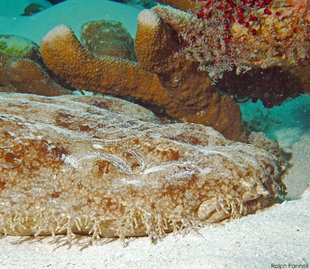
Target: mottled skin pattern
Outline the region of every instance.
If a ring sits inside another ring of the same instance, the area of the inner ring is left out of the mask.
[[[160,238],[170,231],[187,230],[209,223],[220,222],[226,219],[237,218],[273,204],[280,181],[277,162],[274,156],[253,146],[228,140],[211,128],[198,124],[182,123],[162,125],[158,123],[136,105],[120,100],[109,102],[104,97],[66,96],[52,98],[18,94],[0,94],[0,232],[9,235],[42,235],[65,234],[70,238],[74,234],[92,234],[93,238],[147,235],[153,238]],[[145,114],[149,121],[142,121],[132,116],[138,113]],[[116,112],[127,110],[126,116]]]

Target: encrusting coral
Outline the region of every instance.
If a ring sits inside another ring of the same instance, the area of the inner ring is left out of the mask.
[[[208,50],[216,50],[215,45],[217,45],[222,54],[228,54],[225,56],[231,58],[232,64],[239,65],[260,67],[265,68],[276,65],[295,65],[309,56],[309,25],[310,19],[309,15],[310,5],[307,1],[299,1],[304,4],[297,5],[295,1],[273,0],[270,1],[260,0],[253,2],[245,0],[238,1],[230,0],[221,1],[217,0],[211,1],[196,1],[190,1],[194,4],[194,8],[187,13],[183,15],[177,10],[169,7],[155,7],[154,10],[159,8],[161,17],[170,25],[174,25],[174,29],[179,32],[188,44],[194,58],[202,63],[203,59],[208,64]],[[187,23],[183,27],[179,29],[175,26],[180,24],[180,16],[187,16]],[[215,35],[213,27],[217,27],[218,35]],[[198,52],[200,48],[200,58],[196,59]],[[208,31],[213,34],[209,40]],[[240,56],[242,59],[235,59]],[[212,42],[217,43],[212,46]],[[213,51],[213,55],[217,52]]]
[[[309,72],[303,72],[304,69],[308,70],[310,65],[310,26],[310,1],[273,0],[241,1],[228,0],[200,1],[190,1],[195,7],[184,12],[170,7],[159,6],[152,9],[156,13],[177,32],[179,37],[182,41],[183,47],[180,53],[193,60],[200,63],[200,70],[207,70],[214,83],[222,77],[223,71],[236,70],[237,74],[255,68],[265,69],[272,67],[279,67],[297,77],[301,83],[303,92],[309,92]],[[170,1],[172,6],[177,7],[177,1]]]
[[[75,234],[91,234],[93,238],[106,237],[118,237],[146,235],[155,239],[163,237],[167,232],[185,230],[253,213],[258,210],[272,205],[279,189],[280,175],[276,158],[265,151],[250,145],[227,140],[212,128],[198,124],[182,123],[162,125],[153,120],[147,122],[131,117],[144,110],[136,105],[117,99],[112,103],[104,97],[84,96],[45,97],[26,94],[0,94],[0,232],[9,235],[43,235],[66,234],[69,239]],[[118,114],[119,109],[124,110],[126,115]]]
[[[123,97],[130,97],[143,102],[162,109],[170,116],[177,119],[212,126],[230,139],[238,140],[242,131],[240,109],[229,96],[222,96],[210,87],[209,79],[206,73],[198,71],[195,64],[185,59],[173,60],[173,46],[178,47],[177,41],[167,25],[153,12],[145,10],[138,16],[138,27],[135,46],[138,63],[124,59],[105,55],[97,57],[83,47],[79,42],[71,29],[63,25],[58,26],[49,32],[42,40],[40,46],[41,55],[48,68],[63,78],[76,88]],[[156,61],[158,68],[154,65],[150,66],[151,61]],[[169,66],[166,56],[171,62]],[[160,41],[161,37],[166,43]],[[151,24],[155,22],[155,28]]]

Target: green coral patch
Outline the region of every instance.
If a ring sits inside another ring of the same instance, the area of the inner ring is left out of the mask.
[[[33,54],[33,52],[38,49],[36,48],[38,47],[35,43],[30,40],[26,39],[25,38],[12,35],[0,35],[0,52],[1,52],[17,57],[28,57]]]

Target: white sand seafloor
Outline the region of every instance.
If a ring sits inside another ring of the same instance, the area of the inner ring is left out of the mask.
[[[260,104],[249,103],[242,106],[244,120],[251,121],[259,120],[260,124],[257,128],[264,131],[270,138],[277,139],[282,149],[291,157],[290,162],[292,166],[285,176],[284,181],[288,189],[287,201],[252,215],[223,224],[201,228],[197,233],[191,232],[185,236],[170,234],[154,245],[149,238],[137,238],[129,239],[125,248],[118,239],[107,243],[103,240],[90,245],[88,237],[83,237],[68,244],[64,236],[48,237],[0,237],[0,269],[79,268],[183,268],[310,268],[310,96],[304,96],[271,110],[264,110]],[[0,33],[17,34],[32,39],[38,43],[44,34],[51,28],[59,23],[66,23],[78,33],[80,25],[88,20],[103,19],[112,19],[121,20],[133,36],[136,29],[136,17],[140,9],[103,0],[70,0],[47,9],[31,17],[21,18],[16,15],[4,16],[0,12]],[[27,0],[11,1],[22,4],[28,3]],[[13,10],[8,8],[8,14]]]

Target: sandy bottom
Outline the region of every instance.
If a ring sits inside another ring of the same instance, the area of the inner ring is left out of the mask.
[[[292,166],[288,171],[284,178],[284,182],[287,188],[288,194],[286,198],[289,199],[300,199],[307,188],[310,190],[310,131],[303,133],[300,140],[293,145],[285,148],[284,149],[286,153],[291,153],[292,155],[290,162]],[[310,200],[310,194],[309,197]]]

